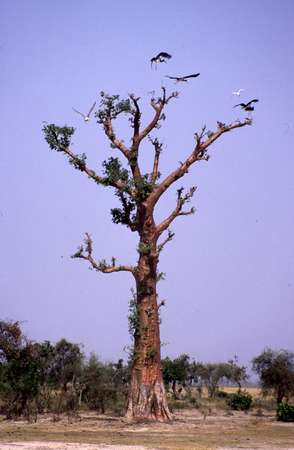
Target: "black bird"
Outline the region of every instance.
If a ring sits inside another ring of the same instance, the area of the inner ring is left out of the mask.
[[[160,52],[160,53],[155,56],[156,57],[151,58],[151,66],[152,68],[153,64],[163,63],[164,61],[166,64],[166,60],[170,59],[173,56],[165,52]]]
[[[201,74],[200,73],[194,74],[193,74],[185,76],[179,77],[165,76],[170,79],[175,80],[176,84],[178,82],[187,82],[189,78],[195,78],[199,76]]]
[[[246,112],[250,112],[254,111],[254,105],[253,107],[252,103],[255,103],[259,101],[258,99],[254,99],[249,102],[245,104],[246,103],[241,103],[234,106],[234,107],[241,106],[241,108],[245,110]]]

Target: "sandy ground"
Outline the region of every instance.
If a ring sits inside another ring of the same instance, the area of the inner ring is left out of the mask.
[[[197,410],[180,410],[175,413],[175,421],[171,424],[145,423],[129,423],[122,418],[85,412],[77,420],[70,420],[65,416],[57,422],[52,421],[52,416],[41,415],[36,423],[29,424],[22,420],[16,422],[0,419],[0,450],[229,450],[241,449],[252,450],[294,450],[294,424],[277,422],[274,414],[265,412],[260,416],[255,413],[245,414],[240,412],[226,413],[216,410],[211,412],[209,416],[205,416]]]
[[[99,445],[83,444],[79,443],[75,444],[74,443],[52,442],[17,442],[13,443],[0,443],[0,450],[144,450],[147,448],[142,446],[138,446],[102,445],[104,444]],[[147,450],[158,450],[156,449],[149,449]]]
[[[50,442],[39,442],[22,442],[0,443],[0,450],[161,450],[153,448],[141,446],[134,446],[112,445],[95,445],[78,443]],[[243,447],[219,447],[215,450],[240,450],[241,448],[246,449]],[[260,448],[256,447],[247,447],[246,450],[260,450]],[[274,447],[268,447],[268,450],[281,450],[280,448]],[[294,447],[289,448],[283,448],[283,450],[294,450]],[[211,450],[208,446],[206,450]]]

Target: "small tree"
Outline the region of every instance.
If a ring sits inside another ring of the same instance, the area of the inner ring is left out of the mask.
[[[189,362],[190,358],[188,354],[183,354],[173,360],[168,357],[162,360],[163,378],[166,384],[171,384],[173,393],[175,399],[177,398],[176,383],[181,383],[184,387],[189,378],[189,370],[190,366]]]
[[[129,419],[154,419],[164,421],[172,419],[167,403],[161,369],[159,321],[159,308],[161,304],[157,298],[158,264],[160,255],[165,245],[172,240],[174,234],[169,228],[176,218],[193,214],[194,208],[184,209],[194,194],[197,187],[193,186],[185,192],[183,187],[177,188],[175,207],[160,223],[156,223],[154,217],[155,208],[164,193],[177,181],[185,176],[192,165],[209,159],[208,148],[225,133],[251,124],[251,120],[247,119],[229,124],[218,122],[216,131],[207,131],[205,125],[199,133],[195,133],[195,142],[190,153],[167,175],[161,181],[159,167],[162,144],[157,137],[151,135],[161,124],[165,117],[164,111],[169,102],[178,96],[177,91],[168,96],[163,86],[161,97],[151,99],[151,106],[154,111],[154,115],[151,121],[143,127],[139,99],[133,94],[129,98],[121,100],[118,95],[108,95],[102,92],[100,106],[96,114],[97,122],[101,125],[112,148],[120,152],[126,163],[126,168],[117,157],[111,157],[102,164],[103,169],[100,175],[88,165],[86,153],[76,154],[71,150],[71,140],[75,130],[71,127],[49,124],[43,127],[45,138],[51,149],[64,154],[75,169],[84,173],[98,185],[113,188],[121,206],[111,210],[113,223],[125,225],[130,231],[138,233],[138,260],[136,265],[119,264],[114,257],[110,263],[103,259],[99,261],[94,258],[92,238],[88,232],[84,242],[73,256],[87,261],[94,270],[107,274],[124,271],[132,275],[136,284],[135,301],[137,324],[134,334],[134,354],[127,413]],[[127,114],[132,128],[131,143],[128,147],[116,134],[113,123],[122,114]],[[155,151],[148,173],[143,173],[139,158],[142,143],[146,138]],[[166,231],[166,238],[161,238]]]
[[[31,411],[30,403],[37,398],[42,378],[42,369],[39,357],[38,347],[27,339],[22,332],[19,322],[10,322],[0,321],[0,395],[4,400],[6,405],[5,409],[7,418],[16,418],[22,415],[26,415],[29,420]]]
[[[294,353],[285,350],[275,351],[269,348],[253,359],[252,364],[253,370],[259,375],[262,388],[264,394],[268,394],[268,392],[272,390],[275,394],[277,403],[281,403],[284,397],[288,400],[290,394],[294,394]]]

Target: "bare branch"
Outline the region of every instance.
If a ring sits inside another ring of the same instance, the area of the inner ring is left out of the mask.
[[[141,142],[158,124],[162,116],[162,112],[164,108],[172,98],[177,98],[178,96],[178,92],[172,92],[170,96],[166,97],[166,91],[165,87],[161,87],[163,92],[162,97],[161,97],[156,100],[152,98],[150,103],[152,107],[155,111],[155,114],[152,120],[146,127],[139,135],[138,137],[138,141]]]
[[[177,203],[175,208],[170,215],[157,226],[156,233],[158,237],[164,230],[166,230],[176,217],[190,215],[195,213],[195,208],[192,207],[190,210],[186,211],[182,211],[183,205],[188,202],[190,202],[190,201],[196,190],[196,186],[194,186],[190,188],[190,190],[184,195],[182,195],[183,193],[184,188],[182,188],[178,189],[177,194]]]
[[[135,277],[135,267],[131,266],[121,265],[116,265],[116,261],[115,258],[112,258],[111,264],[107,264],[106,260],[102,260],[98,262],[95,261],[92,255],[93,248],[93,244],[92,239],[89,233],[85,233],[85,237],[84,244],[79,247],[76,253],[72,255],[72,258],[78,258],[86,260],[90,263],[92,268],[100,272],[105,273],[111,273],[115,272],[126,271],[131,272]]]
[[[152,144],[154,146],[155,152],[153,166],[153,168],[151,176],[151,182],[154,183],[157,181],[159,174],[158,170],[159,164],[159,160],[160,154],[162,150],[162,143],[159,142],[157,138],[152,139],[149,135],[149,140]]]
[[[134,106],[133,123],[134,132],[133,135],[133,144],[139,134],[140,126],[141,113],[138,102],[140,100],[140,96],[136,98],[132,93],[130,96],[131,101],[132,101]]]
[[[158,254],[162,251],[164,247],[168,242],[172,240],[175,234],[176,233],[172,232],[169,228],[168,233],[168,235],[164,241],[158,245],[157,250]]]
[[[215,132],[211,132],[207,138],[207,139],[203,141],[205,133],[206,135],[204,126],[199,134],[195,134],[196,143],[191,154],[183,161],[185,162],[180,162],[180,166],[168,175],[154,190],[150,195],[148,199],[150,205],[154,206],[163,193],[170,187],[170,185],[182,177],[187,173],[190,166],[197,161],[204,160],[208,160],[209,156],[206,153],[209,146],[220,137],[223,133],[228,132],[234,129],[243,127],[247,125],[252,125],[252,120],[247,118],[242,122],[238,121],[230,124],[229,125],[221,124]]]
[[[117,138],[114,132],[113,127],[112,120],[110,114],[108,114],[107,117],[103,123],[104,130],[106,135],[112,143],[113,146],[121,151],[128,160],[129,160],[130,156],[130,152],[129,150],[122,141]]]

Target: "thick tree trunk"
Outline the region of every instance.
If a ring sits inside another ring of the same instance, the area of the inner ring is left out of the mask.
[[[140,254],[136,279],[137,299],[137,325],[134,338],[134,348],[133,363],[129,395],[127,412],[126,417],[132,420],[147,420],[168,421],[172,420],[172,416],[167,405],[166,394],[162,376],[161,363],[160,335],[159,328],[159,317],[156,288],[157,266],[158,258],[155,239],[143,237],[140,242]]]

